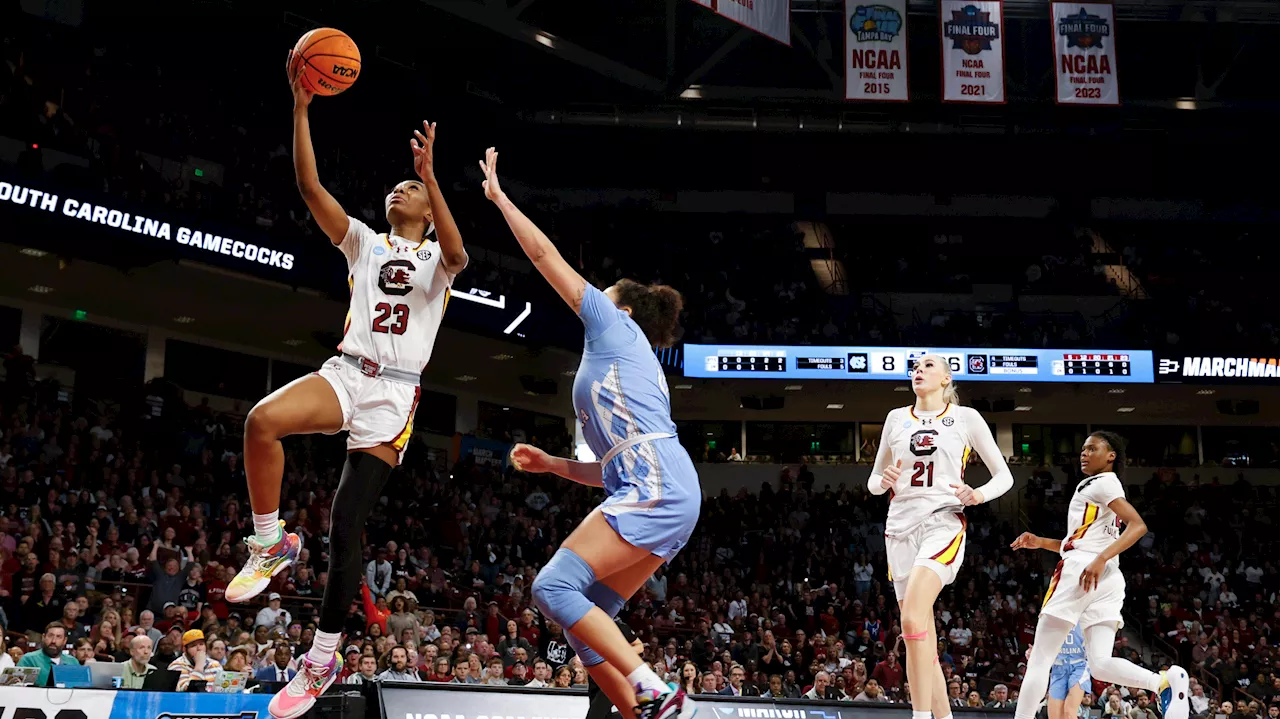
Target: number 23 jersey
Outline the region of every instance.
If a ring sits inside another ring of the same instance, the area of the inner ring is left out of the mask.
[[[904,536],[933,514],[944,510],[964,511],[952,485],[963,483],[965,467],[975,448],[985,461],[1000,455],[988,426],[978,412],[970,407],[949,404],[937,414],[917,413],[911,406],[894,409],[886,417],[875,472],[879,473],[901,460],[901,472],[890,501],[885,533],[890,538]]]
[[[447,303],[453,277],[444,268],[439,243],[431,240],[411,241],[391,234],[377,234],[362,221],[349,217],[349,227],[339,247],[347,259],[349,270],[350,306],[339,351],[401,370],[421,372],[429,361]]]

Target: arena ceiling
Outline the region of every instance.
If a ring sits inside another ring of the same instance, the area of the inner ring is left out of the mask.
[[[35,257],[22,253],[20,245],[0,244],[0,287],[7,288],[0,302],[70,319],[78,309],[88,313],[88,320],[144,334],[150,328],[170,337],[306,365],[317,365],[333,353],[331,342],[344,318],[346,307],[320,295],[189,262],[163,262],[125,272],[81,259],[66,264],[54,255]],[[986,414],[989,420],[1023,423],[1206,424],[1231,425],[1280,422],[1280,388],[1208,387],[1204,386],[996,385],[971,383],[962,389],[966,402],[1011,400],[1028,411]],[[562,416],[571,414],[570,393],[578,355],[560,348],[540,348],[444,328],[423,381],[429,388]],[[669,376],[675,417],[685,420],[838,421],[878,421],[889,408],[908,403],[910,395],[891,382],[744,381],[730,382],[680,378]],[[1261,413],[1247,418],[1219,414],[1217,401],[1251,399],[1261,402]],[[741,408],[743,396],[785,398],[783,410],[755,411]],[[559,391],[554,395],[528,395],[521,376],[555,380]],[[33,286],[51,289],[46,294],[32,291]],[[842,404],[842,409],[827,409],[828,404]]]

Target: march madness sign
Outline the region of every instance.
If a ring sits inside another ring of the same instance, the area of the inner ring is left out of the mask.
[[[940,20],[942,40],[942,66],[943,102],[990,103],[1004,104],[1005,99],[1004,54],[1004,34],[1002,6],[998,0],[940,0]]]
[[[860,2],[856,0],[845,0],[845,46],[846,100],[888,101],[904,102],[909,100],[907,61],[907,0],[882,0],[878,2]]]
[[[1052,2],[1051,7],[1055,60],[1056,84],[1056,101],[1061,104],[1074,104],[1115,106],[1120,104],[1116,68],[1114,7],[1109,3],[1082,3]]]

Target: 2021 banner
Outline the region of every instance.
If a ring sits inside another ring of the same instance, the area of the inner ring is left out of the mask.
[[[1087,2],[1052,2],[1051,6],[1056,80],[1056,101],[1061,104],[1073,104],[1114,106],[1120,104],[1116,66],[1114,7],[1109,3]]]
[[[881,0],[877,2],[861,2],[845,0],[845,53],[846,99],[855,100],[904,102],[909,100],[907,36],[907,0]]]
[[[997,0],[940,0],[940,26],[942,42],[942,99],[946,102],[981,103],[1005,103],[1004,53],[1004,34],[1002,4]]]

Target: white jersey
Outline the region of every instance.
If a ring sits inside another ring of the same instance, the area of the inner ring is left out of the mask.
[[[387,234],[377,234],[360,220],[348,217],[349,227],[339,247],[347,258],[351,299],[339,351],[393,368],[420,373],[429,361],[447,303],[453,276],[445,271],[438,242],[425,239],[418,242]]]
[[[1078,554],[1097,555],[1119,538],[1121,522],[1108,505],[1116,499],[1125,497],[1124,486],[1113,472],[1104,472],[1081,481],[1073,493],[1068,512],[1068,532],[1060,547],[1060,553],[1064,558]],[[1118,556],[1111,559],[1118,564]]]
[[[949,403],[940,413],[917,413],[911,406],[894,409],[886,417],[873,475],[881,475],[885,468],[901,461],[902,473],[891,496],[885,534],[889,538],[905,536],[932,515],[944,511],[964,512],[952,485],[963,484],[965,468],[972,452],[976,450],[994,477],[1001,472],[1008,475],[1008,470],[986,423],[975,409]]]

